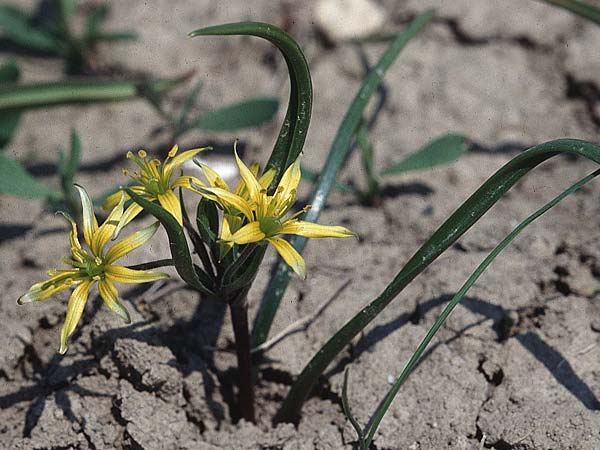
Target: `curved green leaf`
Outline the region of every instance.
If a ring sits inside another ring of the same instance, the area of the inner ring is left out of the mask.
[[[276,114],[278,107],[278,103],[277,99],[269,98],[254,98],[226,106],[202,115],[191,122],[188,128],[197,128],[210,131],[233,131],[245,128],[257,127],[272,119]]]
[[[339,127],[318,183],[314,191],[310,202],[311,208],[305,215],[303,220],[316,222],[324,206],[330,191],[335,184],[336,178],[348,151],[354,134],[362,119],[363,113],[370,99],[380,84],[386,72],[406,45],[433,17],[433,11],[428,11],[415,18],[410,24],[388,47],[374,68],[366,77]],[[286,264],[280,261],[277,265],[262,301],[253,327],[253,346],[258,346],[266,341],[272,323],[281,300],[289,282],[291,272]],[[293,236],[290,241],[297,251],[301,253],[306,245],[307,239],[300,236]]]
[[[496,246],[476,269],[451,300],[432,326],[417,348],[406,365],[401,374],[392,386],[381,403],[375,415],[363,448],[368,448],[376,433],[378,426],[385,415],[397,393],[412,371],[433,337],[453,310],[464,297],[468,291],[490,264],[526,227],[569,195],[577,190],[600,174],[600,168],[571,186],[523,221],[503,240]]]
[[[19,197],[35,199],[56,198],[60,195],[53,191],[46,185],[38,181],[28,173],[20,163],[10,158],[4,153],[0,153],[0,192]]]
[[[382,176],[402,173],[403,172],[415,171],[429,169],[436,166],[448,164],[454,162],[463,154],[467,151],[468,147],[466,137],[462,135],[449,133],[435,139],[424,146],[401,161],[385,169],[381,173]]]
[[[183,229],[172,215],[158,204],[149,201],[138,195],[130,189],[126,187],[124,189],[127,194],[147,212],[153,215],[164,227],[167,233],[169,240],[171,255],[176,269],[182,280],[195,289],[206,294],[213,295],[212,291],[202,283],[195,270],[185,235]]]
[[[282,421],[292,422],[297,420],[302,404],[319,377],[329,364],[358,333],[365,327],[418,275],[472,226],[519,180],[532,169],[546,160],[562,153],[580,155],[600,164],[600,147],[592,143],[574,139],[560,139],[533,147],[514,158],[495,173],[450,216],[417,251],[380,295],[365,307],[341,328],[317,353],[305,367],[288,394],[281,409],[279,416]]]
[[[277,186],[284,171],[299,155],[302,150],[310,121],[312,105],[312,85],[308,65],[301,49],[295,40],[281,29],[273,25],[259,22],[241,22],[203,28],[189,34],[189,37],[215,35],[250,35],[260,37],[267,40],[277,47],[283,55],[288,68],[290,81],[290,97],[286,115],[272,153],[266,165],[265,170],[273,168],[278,172],[271,185],[272,190]]]

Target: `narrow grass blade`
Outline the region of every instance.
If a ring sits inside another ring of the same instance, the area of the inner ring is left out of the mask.
[[[565,198],[599,175],[600,175],[600,168],[571,186],[523,221],[503,240],[496,246],[476,269],[451,300],[435,322],[419,345],[400,375],[387,394],[376,413],[368,434],[365,447],[368,448],[374,437],[379,425],[399,390],[414,368],[423,353],[434,336],[453,310],[464,297],[468,291],[487,268],[500,253],[530,224]]]
[[[312,183],[318,183],[320,174],[317,172],[306,168],[302,166],[301,171],[302,175],[302,179],[308,181]],[[333,187],[340,192],[344,193],[357,194],[359,193],[353,185],[341,182],[336,180]]]
[[[349,370],[347,367],[344,373],[344,377],[342,391],[342,407],[344,414],[348,419],[355,430],[356,431],[359,443],[362,447],[365,437],[362,428],[351,412],[347,396],[348,380],[349,374]]]
[[[310,121],[312,105],[312,85],[308,65],[300,47],[294,39],[281,29],[273,25],[259,22],[242,22],[204,28],[190,33],[191,37],[197,36],[220,35],[250,35],[260,37],[267,40],[277,47],[283,55],[288,68],[290,81],[290,96],[286,115],[272,153],[266,165],[265,170],[273,168],[278,172],[271,185],[272,190],[277,185],[284,171],[298,156],[302,150]]]
[[[411,23],[387,48],[375,67],[366,77],[339,127],[317,185],[310,200],[311,208],[302,219],[311,222],[316,222],[323,208],[350,146],[356,129],[362,119],[363,113],[370,99],[382,81],[384,75],[402,50],[414,36],[420,32],[426,24],[430,22],[433,17],[433,11],[428,11],[416,17]],[[264,296],[254,323],[253,334],[253,347],[258,346],[266,341],[271,325],[289,281],[291,273],[286,264],[280,261],[277,265]],[[306,238],[294,235],[290,241],[297,251],[301,253],[307,242]]]
[[[44,184],[38,181],[26,171],[24,167],[18,162],[12,159],[4,153],[0,153],[0,192],[14,196],[26,198],[37,199],[57,198],[59,195]]]
[[[0,151],[2,151],[11,141],[18,127],[22,111],[16,110],[14,111],[6,111],[0,112]],[[3,87],[14,86],[18,80],[20,75],[19,69],[15,61],[12,59],[0,66],[0,89]]]
[[[198,80],[194,86],[187,96],[180,112],[179,118],[177,123],[178,133],[182,133],[186,131],[187,127],[186,125],[188,121],[188,116],[192,108],[196,105],[199,94],[202,88],[203,84],[202,80]]]
[[[276,114],[278,107],[278,103],[277,99],[269,98],[254,98],[220,108],[202,115],[191,122],[188,128],[198,128],[204,130],[221,132],[224,131],[233,131],[245,128],[257,127],[271,120]]]
[[[189,74],[184,76],[172,79],[153,81],[109,81],[105,82],[73,81],[49,83],[41,83],[12,86],[0,86],[0,111],[46,107],[70,103],[86,103],[124,100],[136,97],[145,86],[151,86],[156,92],[164,92],[187,80]]]
[[[3,35],[15,43],[24,47],[39,51],[57,53],[61,50],[62,43],[57,37],[42,29],[36,27],[31,24],[31,18],[24,12],[14,7],[7,5],[0,5],[0,30]]]
[[[433,140],[420,149],[411,154],[401,161],[385,169],[381,173],[382,176],[391,175],[412,171],[425,170],[436,166],[449,164],[455,161],[468,150],[467,137],[462,135],[449,133]]]
[[[449,217],[417,251],[378,297],[366,306],[340,329],[318,352],[305,367],[292,387],[285,400],[279,415],[282,421],[293,422],[298,419],[302,404],[319,377],[330,363],[356,335],[368,325],[407,285],[483,216],[513,185],[532,169],[548,159],[560,154],[572,154],[582,156],[600,164],[600,147],[594,143],[573,139],[560,139],[535,146],[512,159],[494,174]]]
[[[203,293],[211,295],[214,293],[202,283],[195,270],[185,235],[183,229],[174,217],[159,205],[149,201],[138,195],[128,188],[125,188],[126,193],[147,212],[151,214],[162,223],[167,233],[169,241],[172,258],[176,269],[178,273],[185,282],[193,288]]]
[[[543,1],[547,3],[564,9],[600,25],[600,8],[594,6],[586,2],[575,0],[537,0],[539,1]]]

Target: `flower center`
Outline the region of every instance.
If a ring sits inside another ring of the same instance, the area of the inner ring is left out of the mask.
[[[278,234],[282,230],[282,225],[280,220],[274,217],[264,217],[259,219],[259,226],[261,231],[268,237]]]
[[[98,257],[94,258],[88,257],[90,258],[86,258],[85,265],[85,271],[90,278],[101,277],[104,273],[105,268],[104,265],[104,261]]]

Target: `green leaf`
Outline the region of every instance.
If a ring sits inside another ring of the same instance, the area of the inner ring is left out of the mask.
[[[0,66],[0,86],[3,84],[12,84],[17,82],[20,76],[20,72],[15,60],[11,59],[6,62]]]
[[[204,197],[198,202],[197,208],[196,221],[198,231],[203,241],[209,243],[210,246],[215,243],[219,234],[219,214],[216,206],[214,202]]]
[[[209,131],[233,131],[245,128],[257,127],[271,120],[276,114],[278,107],[278,103],[276,99],[270,98],[254,98],[226,106],[202,115],[191,122],[188,128],[197,128]]]
[[[61,42],[53,35],[30,24],[30,19],[25,13],[18,9],[11,6],[4,5],[0,5],[0,29],[4,34],[8,38],[19,45],[36,50],[56,53],[60,51],[61,47]]]
[[[382,176],[402,173],[412,171],[425,170],[433,167],[452,163],[468,150],[467,139],[464,135],[450,133],[435,139],[401,161],[385,169],[381,173]]]
[[[16,110],[4,111],[0,112],[0,152],[9,145],[18,127],[22,111]],[[6,87],[15,85],[19,78],[20,74],[18,67],[15,61],[12,59],[0,66],[0,88],[4,86]]]
[[[267,40],[277,47],[283,55],[287,65],[290,79],[290,95],[287,112],[270,158],[266,165],[265,170],[273,168],[278,172],[271,185],[270,189],[271,193],[278,184],[286,168],[294,162],[301,153],[306,137],[310,121],[312,105],[312,85],[308,65],[301,48],[294,39],[281,29],[273,25],[259,22],[242,22],[204,28],[190,33],[191,37],[197,36],[220,35],[253,35]]]
[[[149,86],[157,92],[161,93],[173,88],[188,79],[188,74],[178,78],[153,81],[117,81],[93,82],[85,80],[47,83],[40,83],[12,86],[0,86],[0,111],[46,107],[74,103],[89,103],[125,100],[140,96],[140,91]]]
[[[600,9],[588,3],[576,0],[542,0],[549,4],[556,6],[571,12],[595,23],[600,25]]]
[[[349,404],[347,396],[349,370],[347,367],[344,373],[344,377],[342,389],[342,408],[345,416],[350,422],[352,426],[356,431],[359,443],[362,447],[364,439],[364,433],[361,426],[352,414]]]
[[[600,168],[571,186],[523,221],[504,239],[496,246],[476,269],[451,300],[435,322],[421,342],[398,378],[392,386],[379,406],[376,412],[364,446],[368,448],[374,437],[378,427],[399,390],[413,370],[419,359],[437,332],[453,310],[464,297],[468,291],[491,263],[526,227],[569,195],[600,174]]]
[[[153,215],[164,227],[167,233],[169,240],[171,254],[176,269],[183,281],[193,288],[205,294],[213,295],[212,291],[202,283],[194,267],[185,235],[183,229],[172,215],[158,204],[151,202],[136,194],[130,188],[124,187],[127,194],[147,212]]]
[[[413,20],[405,30],[389,45],[376,65],[367,75],[340,125],[328,154],[326,162],[314,191],[310,202],[311,208],[302,219],[311,222],[316,222],[323,208],[349,149],[355,132],[362,119],[364,111],[369,101],[381,83],[384,76],[401,51],[415,35],[419,33],[423,28],[433,17],[433,11],[427,11]],[[255,347],[265,342],[280,302],[289,282],[291,272],[286,264],[280,261],[274,271],[260,306],[253,328],[253,346]],[[289,241],[300,254],[306,245],[307,239],[300,236],[293,236]]]
[[[293,422],[298,418],[302,404],[319,377],[330,363],[356,335],[368,325],[408,284],[459,238],[489,210],[515,183],[536,166],[548,159],[563,153],[584,156],[600,165],[600,146],[589,142],[573,139],[560,139],[535,146],[515,157],[495,173],[450,216],[417,251],[378,297],[365,307],[341,328],[317,353],[305,367],[288,394],[279,415],[281,420]]]
[[[44,184],[39,182],[27,172],[23,166],[18,162],[10,158],[4,153],[0,153],[0,192],[19,197],[35,199],[43,199],[59,196]]]
[[[101,4],[96,7],[93,10],[88,16],[86,21],[85,32],[84,38],[89,45],[93,43],[98,37],[102,23],[105,22],[108,17],[110,10],[110,6],[107,4]]]
[[[188,117],[190,110],[195,106],[197,102],[198,96],[202,88],[203,84],[202,80],[198,80],[188,95],[183,105],[178,119],[177,126],[177,133],[180,134],[184,133],[187,129],[187,125]]]
[[[302,179],[308,181],[312,183],[317,183],[319,179],[319,173],[303,166],[302,165],[301,170]],[[340,192],[344,193],[359,194],[357,190],[353,185],[341,182],[336,180],[333,187]]]

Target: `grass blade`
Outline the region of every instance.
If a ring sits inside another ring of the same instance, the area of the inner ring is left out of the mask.
[[[409,41],[433,18],[433,11],[427,11],[419,16],[389,45],[375,67],[366,77],[339,127],[317,186],[314,191],[310,202],[311,208],[302,219],[311,222],[316,222],[324,206],[348,151],[356,129],[362,119],[363,113],[370,99],[382,81],[383,76]],[[258,346],[266,341],[273,320],[290,279],[290,272],[286,264],[279,261],[267,288],[254,323],[253,334],[253,346]],[[297,251],[301,253],[307,242],[306,237],[294,236],[290,241]]]
[[[494,248],[472,274],[450,301],[421,342],[400,375],[387,394],[376,413],[368,434],[365,447],[369,446],[374,437],[378,427],[399,390],[410,374],[421,356],[434,336],[450,314],[481,275],[499,254],[530,224],[565,198],[599,175],[600,175],[600,168],[571,186],[523,221],[504,239]]]
[[[564,9],[600,25],[600,9],[588,3],[576,0],[540,0],[547,3]]]
[[[365,327],[418,275],[472,226],[519,180],[533,168],[550,158],[563,153],[583,156],[600,164],[600,147],[594,143],[573,139],[560,139],[535,146],[512,159],[494,174],[449,217],[417,251],[378,297],[365,307],[341,328],[317,353],[305,367],[288,393],[278,417],[283,421],[293,422],[298,419],[302,404],[321,374],[340,351]]]
[[[276,114],[278,107],[278,100],[271,98],[255,98],[229,105],[204,114],[194,120],[190,123],[189,128],[198,128],[204,130],[221,132],[224,131],[233,131],[245,128],[257,127],[271,120]]]
[[[21,115],[21,111],[15,110],[17,111],[6,111],[0,112],[0,151],[7,147],[10,143],[18,127]],[[1,66],[0,67],[0,88],[4,86],[14,86],[17,81],[18,81],[20,74],[19,68],[14,60],[10,60]]]
[[[277,169],[277,174],[271,185],[272,190],[277,185],[284,171],[298,156],[302,150],[310,121],[312,105],[312,85],[308,65],[301,49],[294,39],[285,32],[277,27],[270,24],[255,22],[242,22],[204,28],[190,33],[191,37],[197,36],[220,35],[250,35],[260,37],[269,41],[279,49],[284,57],[288,68],[290,81],[290,95],[287,112],[278,137],[271,155],[266,165],[265,170],[272,168]]]
[[[61,49],[61,42],[53,35],[45,31],[30,24],[31,20],[24,12],[14,7],[6,5],[0,5],[0,28],[7,38],[19,45],[32,49],[45,52],[58,53]]]
[[[128,195],[146,211],[154,216],[164,227],[168,235],[171,253],[174,265],[178,273],[185,282],[196,290],[206,294],[213,295],[212,291],[202,283],[194,267],[185,235],[183,229],[174,217],[159,205],[149,201],[138,195],[128,188],[124,188]]]
[[[457,160],[463,154],[467,151],[468,147],[466,137],[462,135],[449,133],[433,140],[420,149],[411,154],[401,161],[385,169],[381,173],[382,176],[397,174],[405,172],[423,170],[429,169],[436,166],[449,164]]]
[[[163,92],[170,89],[187,80],[188,75],[176,78],[156,81],[112,81],[100,82],[76,81],[45,83],[11,86],[0,86],[0,111],[46,107],[70,103],[83,103],[113,101],[125,100],[138,96],[142,89],[147,86],[158,92]]]

